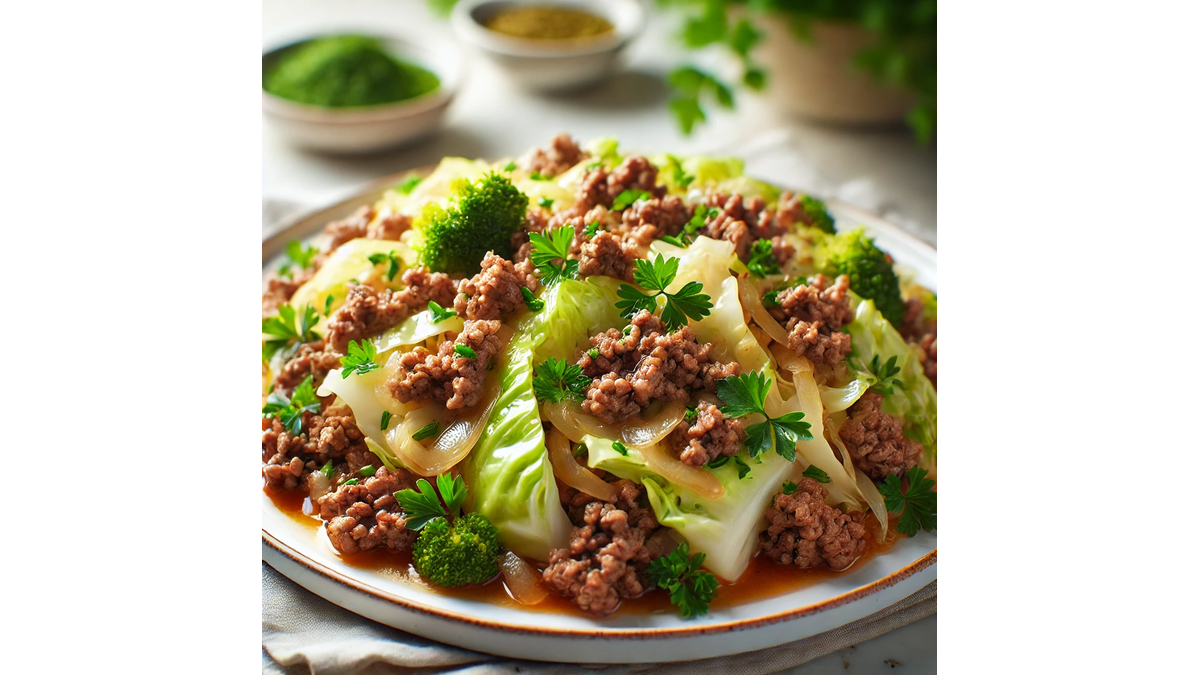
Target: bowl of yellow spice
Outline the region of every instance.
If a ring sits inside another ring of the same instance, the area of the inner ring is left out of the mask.
[[[454,9],[450,22],[459,38],[501,67],[517,85],[533,90],[562,90],[582,87],[598,81],[615,70],[621,51],[641,32],[645,19],[641,3],[636,0],[606,0],[602,2],[583,0],[460,0]]]
[[[264,115],[279,133],[296,145],[317,150],[342,153],[365,153],[393,147],[424,137],[439,127],[460,80],[461,66],[457,51],[444,45],[423,44],[407,39],[356,34],[339,34],[293,40],[264,51],[262,65]]]

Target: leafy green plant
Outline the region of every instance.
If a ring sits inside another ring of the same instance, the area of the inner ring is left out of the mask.
[[[854,66],[869,75],[876,83],[912,92],[917,98],[917,103],[908,113],[907,120],[918,139],[924,142],[932,138],[936,125],[936,0],[658,0],[659,6],[679,8],[685,14],[680,35],[683,44],[690,49],[719,46],[729,50],[739,59],[741,66],[741,84],[751,90],[760,91],[769,85],[769,73],[752,59],[753,48],[764,38],[754,21],[763,14],[775,14],[787,22],[795,39],[813,41],[812,25],[821,22],[832,22],[859,26],[872,36],[872,41],[854,56]],[[689,134],[697,123],[705,120],[704,100],[712,100],[726,108],[734,107],[734,97],[730,86],[712,75],[689,65],[676,70],[667,78],[674,92],[670,107],[684,133]]]

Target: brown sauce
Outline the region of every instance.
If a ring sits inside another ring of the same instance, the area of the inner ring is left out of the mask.
[[[876,556],[889,550],[899,537],[891,526],[882,543],[877,540],[879,525],[873,518],[867,521],[867,548],[863,555],[845,570],[835,571],[825,567],[802,569],[780,564],[764,556],[756,555],[739,578],[734,581],[723,580],[716,598],[709,604],[712,609],[726,608],[799,590],[854,571]],[[473,600],[530,611],[569,614],[582,614],[569,599],[551,594],[539,605],[525,606],[512,599],[500,576],[483,585],[449,589],[428,584],[412,567],[410,553],[376,549],[370,551],[340,556],[348,565],[373,572],[396,582],[412,584],[431,591],[467,600]],[[264,486],[264,491],[279,509],[300,523],[315,528],[321,527],[322,523],[305,491],[278,492]],[[618,614],[639,614],[676,613],[665,592],[651,592],[638,598],[624,600]]]

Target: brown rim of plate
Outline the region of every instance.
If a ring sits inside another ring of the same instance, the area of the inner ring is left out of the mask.
[[[795,619],[839,607],[890,587],[935,564],[937,560],[936,548],[903,568],[852,591],[805,606],[757,618],[691,628],[655,629],[612,629],[603,631],[603,637],[617,639],[656,639],[732,632]],[[301,554],[266,531],[262,530],[263,543],[309,571],[363,594],[432,617],[494,630],[555,637],[597,637],[598,630],[552,629],[486,621],[469,616],[438,609],[413,600],[363,584]],[[287,240],[311,235],[318,230],[310,226],[298,231],[299,226],[326,212],[343,210],[374,202],[382,191],[389,189],[408,177],[429,175],[436,166],[428,165],[376,179],[362,186],[351,196],[329,206],[308,209],[287,220],[262,242],[264,261],[280,253]],[[875,214],[857,207],[832,200],[825,201],[840,210],[871,222],[872,226],[884,225],[895,235],[936,254],[933,247]]]
[[[892,586],[937,563],[937,548],[903,568],[871,583],[848,592],[807,606],[752,619],[688,628],[648,629],[644,628],[603,630],[557,629],[502,623],[492,620],[482,620],[466,615],[439,609],[411,599],[372,587],[308,558],[263,530],[263,542],[292,561],[323,577],[336,582],[353,591],[432,617],[494,630],[555,637],[597,637],[599,632],[604,638],[627,639],[653,639],[681,637],[738,631],[795,619],[845,605]]]

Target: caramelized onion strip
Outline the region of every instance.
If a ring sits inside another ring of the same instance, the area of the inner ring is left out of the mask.
[[[786,346],[789,341],[787,332],[769,313],[763,304],[759,290],[750,280],[748,276],[739,276],[738,281],[739,299],[743,308],[748,310],[753,321],[760,327],[774,340]]]
[[[593,416],[582,412],[577,402],[570,400],[565,400],[558,403],[547,403],[542,406],[543,413],[555,428],[559,430],[573,442],[580,442],[585,435],[591,435],[603,438],[616,439],[621,437],[621,427],[605,424]]]
[[[556,428],[551,428],[547,440],[547,450],[556,477],[568,485],[584,493],[601,500],[612,503],[617,500],[617,489],[576,461],[570,450],[570,442],[565,434]]]
[[[661,411],[649,420],[642,420],[637,418],[625,424],[621,429],[621,439],[626,445],[639,448],[660,443],[678,426],[683,419],[686,409],[686,403],[682,401],[672,401],[664,406]]]
[[[648,468],[675,485],[692,490],[704,498],[715,499],[722,497],[725,489],[715,475],[706,468],[689,466],[671,455],[662,443],[638,448],[645,459]]]
[[[541,603],[549,594],[548,590],[542,585],[540,576],[532,566],[513,552],[508,550],[500,562],[500,568],[504,578],[505,585],[512,597],[518,602],[524,605],[535,605]]]

